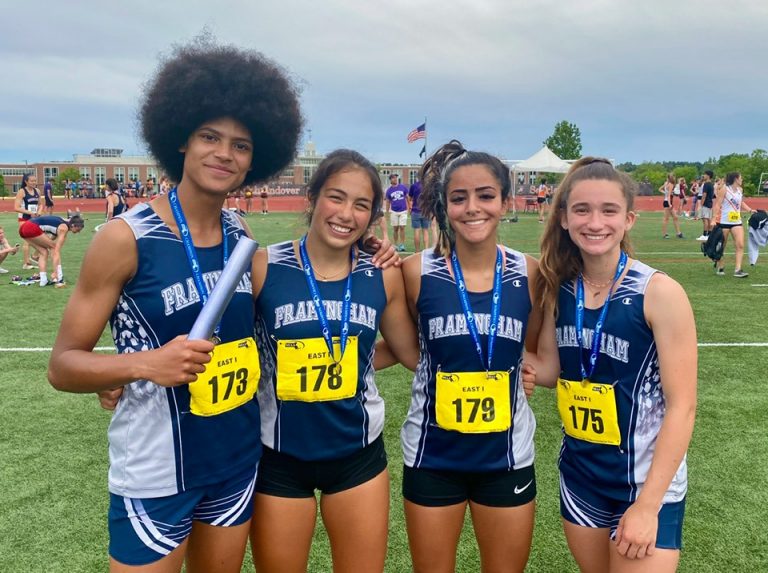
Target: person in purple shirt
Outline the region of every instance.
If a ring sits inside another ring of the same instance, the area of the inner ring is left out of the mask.
[[[410,186],[408,193],[408,199],[409,209],[411,213],[411,225],[414,231],[414,242],[415,252],[420,252],[423,238],[423,248],[429,248],[429,239],[430,219],[423,216],[419,204],[419,199],[422,189],[421,181],[418,180]]]
[[[390,186],[386,192],[386,197],[387,207],[390,212],[390,221],[393,228],[393,242],[397,250],[401,252],[405,250],[405,227],[407,223],[408,211],[408,201],[407,203],[408,190],[404,185],[399,183],[397,174],[390,174]]]

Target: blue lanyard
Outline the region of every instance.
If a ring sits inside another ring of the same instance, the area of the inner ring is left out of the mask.
[[[317,283],[306,248],[307,235],[303,235],[299,243],[300,255],[306,279],[312,298],[313,303],[322,329],[322,335],[325,340],[330,355],[335,362],[340,362],[344,354],[348,338],[350,323],[352,272],[348,275],[345,287],[341,316],[340,353],[339,360],[335,360],[332,337],[327,317]],[[350,248],[350,259],[353,264],[355,259],[354,248]]]
[[[575,327],[579,350],[579,358],[582,380],[590,380],[595,370],[603,327],[605,322],[610,301],[616,282],[626,267],[628,257],[627,253],[622,251],[611,286],[595,327],[593,335],[589,362],[590,366],[589,372],[587,372],[583,363],[583,333],[582,333],[585,304],[584,299],[584,286],[581,272],[577,277],[576,292]]]
[[[491,369],[493,351],[496,339],[501,302],[502,257],[501,250],[497,249],[492,296],[492,300],[488,340],[487,367],[485,362],[475,319],[469,303],[466,286],[460,264],[454,249],[451,254],[451,263],[462,308],[465,315],[467,327],[472,338],[481,363],[487,372]]]
[[[203,305],[207,303],[209,292],[203,280],[201,269],[185,216],[178,201],[177,188],[174,187],[168,194],[169,201],[174,218],[177,225],[192,273],[195,284]],[[226,227],[223,212],[221,216],[222,232],[223,256],[223,266],[226,266],[228,259],[228,243],[226,233]],[[220,321],[215,330],[214,334],[218,335],[221,325]]]

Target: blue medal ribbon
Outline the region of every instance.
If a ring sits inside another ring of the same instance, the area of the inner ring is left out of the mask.
[[[501,300],[502,255],[501,250],[497,248],[497,252],[494,275],[491,311],[488,340],[487,365],[484,359],[481,343],[474,316],[470,305],[465,282],[459,261],[454,249],[451,254],[451,261],[459,298],[466,320],[467,328],[472,338],[482,366],[486,371],[490,371],[492,362],[493,351],[496,339],[500,312]]]
[[[209,297],[209,292],[203,280],[201,269],[186,218],[184,214],[178,199],[177,189],[175,186],[168,194],[169,201],[173,216],[178,228],[191,270],[195,284],[203,305],[205,305]],[[221,216],[222,232],[223,256],[223,266],[226,266],[228,259],[228,243],[226,235],[226,225],[223,212]],[[214,335],[217,336],[220,330],[220,321],[215,330]]]
[[[322,329],[322,335],[325,341],[332,359],[337,363],[341,361],[345,350],[348,338],[350,322],[352,273],[351,269],[346,281],[342,306],[341,318],[340,353],[339,360],[335,358],[331,333],[329,324],[317,283],[306,248],[306,234],[299,241],[299,250],[306,280],[312,297],[312,301]],[[350,260],[353,265],[355,258],[354,248],[350,248]]]
[[[609,305],[612,294],[617,281],[626,267],[628,257],[627,253],[622,251],[611,286],[595,327],[593,335],[589,361],[589,371],[587,372],[583,363],[583,320],[585,308],[583,279],[581,273],[578,275],[576,285],[576,299],[575,320],[576,334],[579,350],[579,358],[582,380],[590,380],[595,370],[603,327],[606,319]]]

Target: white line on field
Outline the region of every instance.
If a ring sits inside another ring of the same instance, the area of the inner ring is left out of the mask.
[[[750,286],[755,287],[768,287],[768,284],[753,284]]]
[[[724,342],[700,342],[696,346],[701,347],[768,347],[768,342],[736,342],[732,343]],[[0,352],[49,352],[53,349],[49,347],[15,347],[1,348],[0,346]],[[94,351],[115,351],[114,347],[95,347]]]

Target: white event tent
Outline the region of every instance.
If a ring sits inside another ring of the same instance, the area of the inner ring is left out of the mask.
[[[568,171],[572,163],[561,159],[545,145],[540,150],[526,160],[516,163],[511,166],[511,171],[515,174],[521,172],[556,173],[564,173]],[[513,176],[513,212],[516,212],[515,203],[516,191],[515,187],[517,178]]]

